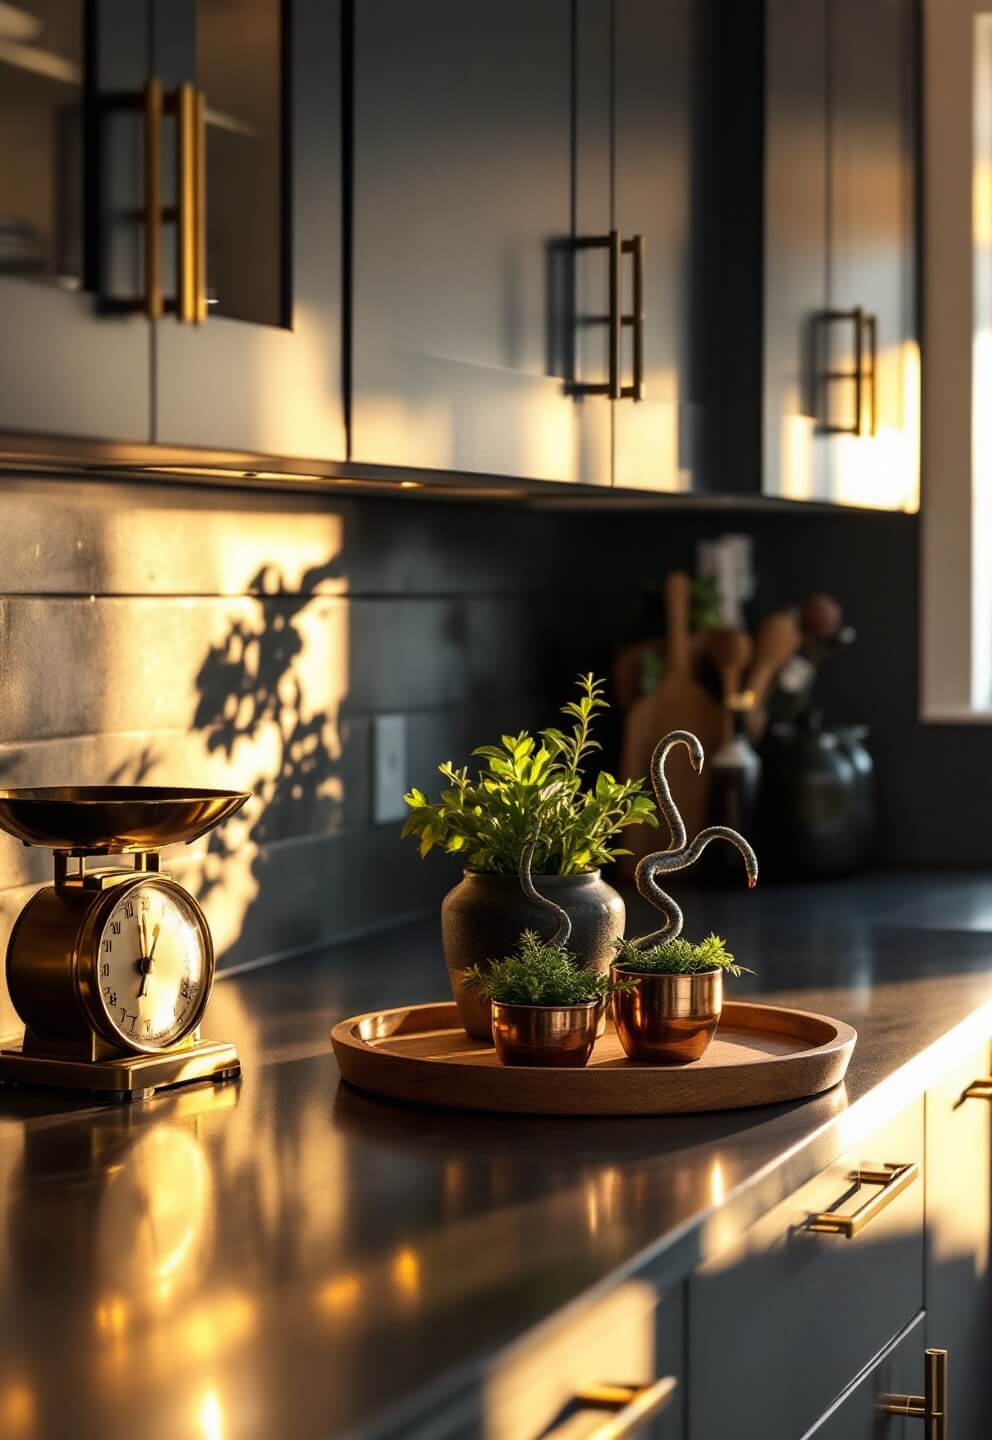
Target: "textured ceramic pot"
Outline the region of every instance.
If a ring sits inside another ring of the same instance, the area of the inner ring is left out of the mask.
[[[628,1058],[662,1064],[685,1064],[700,1059],[716,1032],[722,1009],[723,971],[716,969],[698,974],[640,974],[625,965],[610,967],[613,980],[637,978],[636,987],[613,993],[613,1016],[618,1035]]]
[[[602,999],[568,1006],[524,1005],[492,1001],[492,1036],[499,1059],[504,1065],[558,1067],[580,1067],[586,1065],[592,1052],[604,1006]]]
[[[462,880],[445,896],[441,912],[443,949],[453,993],[464,1028],[472,1038],[488,1041],[492,1039],[490,1005],[464,984],[464,973],[468,968],[506,955],[516,948],[521,932],[529,928],[544,938],[552,933],[554,922],[546,909],[523,894],[517,876],[501,876],[466,870]],[[537,875],[532,878],[538,891],[567,911],[573,927],[568,947],[582,966],[605,974],[614,956],[614,941],[624,935],[625,907],[620,895],[595,871],[572,875]]]

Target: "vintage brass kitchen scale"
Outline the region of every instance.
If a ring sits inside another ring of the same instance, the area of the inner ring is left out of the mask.
[[[225,790],[109,786],[0,790],[0,827],[27,845],[54,851],[54,883],[37,891],[17,917],[7,948],[6,977],[12,1002],[26,1029],[21,1047],[0,1049],[0,1083],[78,1089],[105,1100],[127,1101],[145,1098],[159,1089],[197,1081],[231,1079],[241,1071],[234,1045],[201,1039],[199,1028],[214,980],[214,952],[207,920],[192,895],[160,868],[160,850],[168,845],[192,842],[237,812],[250,796]],[[132,856],[132,865],[86,866],[91,857]]]

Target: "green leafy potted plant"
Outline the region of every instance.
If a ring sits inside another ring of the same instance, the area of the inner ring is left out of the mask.
[[[435,802],[415,788],[405,798],[410,810],[402,834],[419,836],[422,857],[435,847],[465,858],[464,876],[442,903],[442,936],[445,959],[462,1022],[471,1037],[491,1038],[489,1006],[479,990],[466,987],[465,974],[475,965],[485,966],[493,954],[509,954],[523,931],[536,929],[542,917],[538,902],[521,891],[517,878],[524,847],[539,830],[534,856],[535,877],[542,891],[567,911],[572,923],[571,952],[580,966],[606,973],[626,918],[621,896],[602,878],[600,867],[622,853],[616,839],[628,824],[658,824],[653,799],[640,781],[619,781],[603,771],[587,783],[585,768],[599,746],[591,732],[596,713],[606,708],[603,683],[590,674],[579,678],[579,696],[561,710],[573,722],[570,731],[551,727],[534,736],[525,732],[472,752],[485,763],[479,775],[446,763],[438,767],[448,784]]]
[[[619,940],[611,977],[615,983],[613,1013],[618,1036],[629,1059],[681,1065],[700,1059],[716,1032],[722,1010],[724,975],[740,976],[742,970],[720,936],[712,934],[696,944],[680,936],[642,948],[632,941]]]
[[[579,967],[566,944],[555,939],[543,942],[534,931],[524,931],[513,953],[484,966],[476,965],[466,972],[466,985],[491,1005],[492,1036],[500,1061],[506,1065],[552,1066],[584,1066],[590,1057],[609,995],[630,987],[635,982]]]

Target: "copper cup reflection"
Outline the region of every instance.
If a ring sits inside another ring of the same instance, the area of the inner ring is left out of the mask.
[[[599,1030],[604,1008],[602,1000],[566,1006],[522,1005],[492,1001],[492,1034],[499,1061],[506,1065],[558,1067],[582,1067],[588,1062]]]
[[[613,992],[613,1009],[615,1026],[625,1052],[630,1059],[666,1064],[686,1064],[700,1059],[716,1032],[722,1009],[723,972],[714,970],[698,974],[638,974],[629,968],[613,966],[610,971],[614,980],[627,980],[636,975],[637,983],[632,989]]]

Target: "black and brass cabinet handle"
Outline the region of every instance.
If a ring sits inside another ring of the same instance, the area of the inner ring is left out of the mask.
[[[825,1234],[838,1234],[850,1239],[856,1236],[919,1177],[919,1166],[914,1162],[901,1164],[887,1164],[877,1169],[862,1166],[849,1177],[859,1189],[864,1186],[878,1186],[877,1192],[850,1214],[828,1211],[811,1215],[805,1227],[811,1232]]]
[[[158,77],[150,77],[139,100],[132,95],[116,98],[112,104],[132,109],[140,105],[144,121],[144,174],[142,223],[144,227],[144,298],[125,307],[141,310],[149,320],[159,320],[168,311],[173,311],[181,322],[199,324],[206,320],[206,249],[205,96],[191,84],[180,84],[173,95],[166,95]],[[162,205],[162,125],[164,115],[174,115],[177,123],[176,208]],[[161,225],[173,221],[176,226],[176,302],[163,299]]]
[[[829,337],[831,328],[839,323],[853,327],[854,363],[851,369],[833,369],[827,364],[820,374],[824,397],[824,419],[821,428],[824,433],[847,434],[859,437],[875,435],[877,430],[877,317],[860,306],[822,312],[821,319],[826,328],[825,353],[830,354]],[[853,420],[846,426],[831,422],[830,388],[837,383],[854,386]]]
[[[605,1384],[582,1389],[575,1395],[575,1408],[605,1412],[602,1422],[584,1433],[584,1440],[623,1440],[634,1435],[648,1421],[663,1409],[677,1388],[677,1379],[671,1375],[644,1386]],[[554,1440],[560,1429],[556,1426],[550,1431],[545,1431],[541,1440]],[[571,1419],[565,1423],[570,1429]],[[565,1427],[559,1432],[565,1435]]]
[[[924,1377],[925,1393],[921,1395],[887,1394],[880,1397],[878,1411],[883,1414],[924,1420],[926,1440],[947,1440],[948,1376],[948,1351],[939,1349],[926,1349],[924,1359],[925,1364]]]
[[[589,395],[607,395],[611,400],[631,399],[638,401],[644,397],[644,283],[644,239],[640,234],[624,241],[618,231],[612,229],[608,235],[582,239],[575,242],[575,249],[606,249],[608,253],[609,277],[609,304],[607,317],[601,317],[608,326],[608,380],[604,382],[575,383],[571,393]],[[622,333],[625,326],[631,328],[633,343],[632,382],[628,385],[622,383]],[[631,255],[633,270],[632,308],[628,313],[623,310],[623,258]]]

